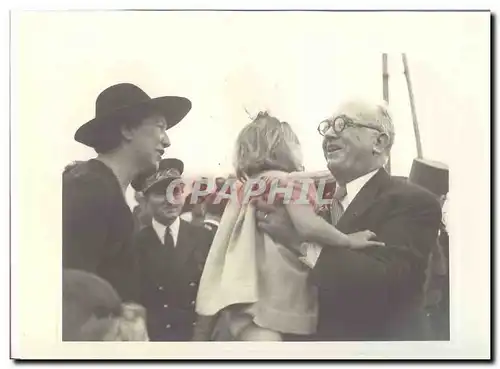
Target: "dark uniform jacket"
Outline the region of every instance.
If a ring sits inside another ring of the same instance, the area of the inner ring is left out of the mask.
[[[347,234],[368,229],[376,233],[379,240],[385,242],[386,247],[375,247],[355,250],[342,248],[324,247],[311,273],[311,279],[319,288],[319,317],[318,332],[314,339],[327,341],[338,340],[421,340],[426,338],[426,332],[422,331],[425,314],[423,306],[423,290],[429,253],[436,241],[441,218],[441,208],[434,196],[425,190],[409,183],[391,178],[385,170],[380,170],[364,186],[350,204],[336,226],[341,231]]]
[[[449,340],[449,247],[449,237],[445,226],[442,222],[440,229],[439,236],[431,255],[429,262],[428,273],[426,287],[426,309],[429,322],[429,331],[430,335],[429,340]]]
[[[63,227],[63,268],[83,270],[97,275],[109,281],[123,300],[129,301],[135,300],[134,276],[132,272],[134,263],[132,252],[132,235],[134,224],[133,216],[120,187],[118,180],[110,168],[100,161],[94,159],[81,163],[66,171],[63,175],[62,223]]]
[[[210,232],[202,227],[195,226],[181,219],[180,220],[179,232],[175,248],[171,249],[166,247],[160,240],[152,226],[145,227],[135,237],[135,249],[139,270],[139,287],[140,295],[139,302],[147,309],[147,323],[148,333],[151,341],[187,341],[191,340],[196,319],[195,308],[195,301],[202,272],[213,236]]]

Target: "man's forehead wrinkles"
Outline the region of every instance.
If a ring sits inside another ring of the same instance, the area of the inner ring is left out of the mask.
[[[350,109],[352,110],[344,110],[338,114],[336,115],[345,115],[352,119],[353,119],[364,122],[371,122],[375,121],[377,117],[376,116],[373,112],[356,110],[354,109]]]
[[[377,116],[377,112],[375,107],[367,103],[360,101],[350,101],[352,102],[347,102],[340,105],[335,115],[335,116],[342,115],[346,115],[352,118],[355,118],[359,120],[366,121],[371,121],[376,120]]]

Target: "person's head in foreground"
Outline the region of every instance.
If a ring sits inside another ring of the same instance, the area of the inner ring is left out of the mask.
[[[114,328],[117,318],[121,316],[122,312],[122,302],[118,294],[108,282],[95,275],[83,271],[66,269],[63,274],[62,334],[63,341],[98,341],[113,340],[110,336]]]
[[[385,105],[367,102],[360,100],[353,100],[340,104],[333,115],[319,124],[318,131],[323,137],[323,147],[324,155],[327,161],[328,168],[339,183],[346,183],[384,166],[394,141],[394,129],[391,117]]]

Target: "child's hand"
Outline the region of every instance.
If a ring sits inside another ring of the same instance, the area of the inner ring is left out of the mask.
[[[375,246],[385,246],[385,243],[377,241],[375,241],[376,235],[374,232],[368,230],[357,232],[348,235],[350,243],[348,247],[356,249]]]

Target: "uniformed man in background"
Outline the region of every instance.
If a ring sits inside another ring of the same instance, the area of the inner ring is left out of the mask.
[[[450,283],[449,278],[449,245],[447,228],[443,220],[440,226],[438,237],[430,255],[425,288],[425,307],[427,315],[429,327],[429,340],[450,340],[449,287]],[[449,170],[446,164],[430,160],[417,158],[413,162],[409,178],[409,181],[422,187],[433,193],[439,201],[442,207],[445,203],[449,188]]]
[[[188,341],[192,339],[196,316],[194,308],[200,278],[213,237],[212,233],[202,227],[193,225],[179,218],[184,202],[183,187],[179,182],[175,187],[172,181],[180,179],[184,168],[183,162],[177,159],[165,159],[160,162],[158,170],[144,173],[133,181],[133,188],[143,191],[146,207],[152,217],[152,224],[142,229],[135,237],[135,251],[137,255],[140,304],[146,308],[148,333],[151,341]]]

